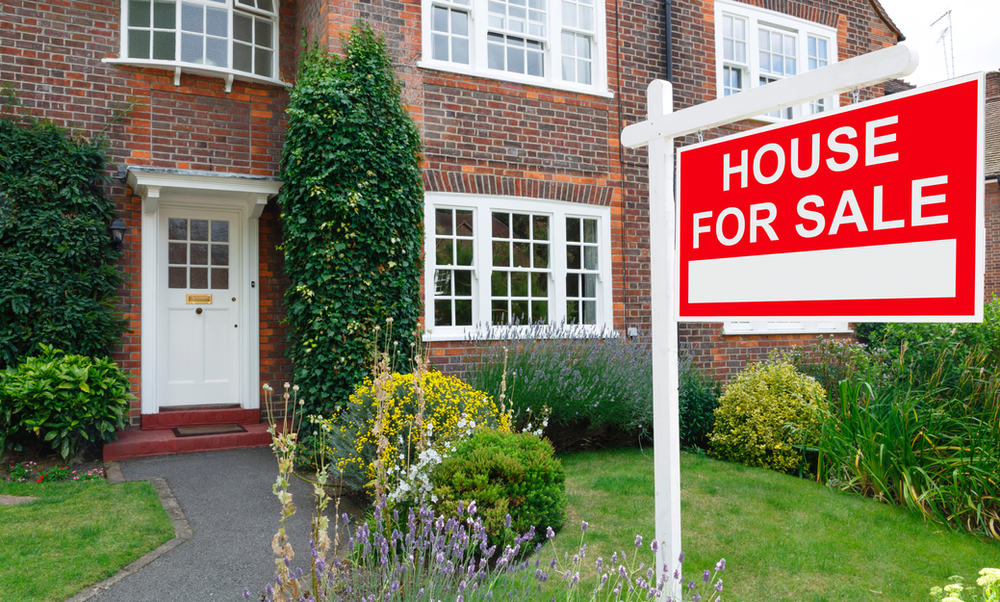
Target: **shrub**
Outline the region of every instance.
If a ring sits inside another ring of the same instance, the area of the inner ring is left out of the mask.
[[[82,450],[84,444],[113,439],[116,430],[123,429],[128,408],[130,384],[125,374],[109,359],[71,355],[41,344],[41,355],[25,358],[16,368],[11,367],[0,374],[0,407],[10,430],[7,435],[12,447],[31,440],[50,442],[64,459]],[[0,438],[0,453],[5,442]]]
[[[709,435],[713,428],[715,421],[714,411],[718,406],[718,401],[721,391],[719,383],[699,370],[688,357],[681,360],[679,371],[679,433],[681,445],[689,447],[707,448]]]
[[[782,361],[752,364],[737,375],[736,379],[728,385],[715,412],[715,425],[710,440],[710,452],[713,456],[751,466],[765,467],[782,472],[789,472],[801,466],[803,457],[799,447],[813,442],[819,421],[815,408],[826,407],[826,394],[823,388],[814,378],[801,374],[789,363]]]
[[[419,370],[414,374],[388,373],[385,378],[365,379],[355,390],[337,418],[326,420],[332,426],[331,461],[343,473],[344,485],[350,490],[374,492],[373,480],[378,476],[376,462],[381,459],[381,467],[395,484],[407,476],[407,468],[420,462],[418,448],[422,437],[428,444],[428,449],[441,460],[457,438],[478,428],[495,427],[509,431],[509,424],[491,397],[453,377],[435,371],[425,372]],[[376,430],[380,404],[384,418]],[[386,439],[379,454],[379,439],[382,434]],[[419,413],[422,426],[416,421]],[[414,387],[419,378],[420,387]]]
[[[541,414],[545,405],[550,408],[549,426],[545,432],[558,450],[597,445],[606,440],[634,439],[643,433],[651,437],[652,415],[652,364],[649,339],[643,336],[629,338],[612,331],[588,334],[573,326],[558,324],[516,328],[506,327],[492,328],[479,334],[464,359],[467,370],[466,379],[475,388],[498,395],[506,374],[507,397],[517,425],[525,424]]]
[[[963,378],[962,361],[971,349],[976,348],[984,355],[983,367],[992,373],[1000,363],[1000,298],[994,297],[984,305],[984,320],[980,323],[891,323],[886,326],[884,345],[895,361],[902,369],[900,374],[916,384],[925,384],[933,380],[937,384],[949,387],[957,385]]]
[[[790,362],[801,372],[816,379],[831,396],[832,401],[839,402],[840,381],[861,377],[873,382],[891,381],[894,377],[893,357],[882,347],[873,348],[844,339],[824,338],[820,337],[815,344],[792,347],[790,351],[780,356]]]
[[[435,505],[440,513],[450,515],[474,501],[483,519],[483,525],[493,543],[512,540],[516,535],[535,529],[535,539],[541,540],[545,526],[557,530],[561,528],[566,505],[565,486],[565,473],[550,443],[530,433],[508,433],[483,429],[456,444],[454,450],[433,472],[434,491],[437,501]]]
[[[124,279],[112,264],[122,255],[113,248],[107,228],[114,216],[113,203],[98,188],[106,165],[103,138],[89,142],[52,124],[17,118],[14,111],[0,111],[0,290],[0,369],[16,364],[18,358],[32,352],[40,342],[86,356],[106,356],[119,343],[127,323],[114,308],[115,292]],[[6,106],[18,103],[16,97],[8,95]]]
[[[419,132],[400,99],[400,91],[384,41],[366,27],[355,27],[344,47],[345,57],[335,57],[316,47],[306,53],[301,65],[298,81],[291,93],[281,169],[283,248],[286,272],[291,283],[284,296],[290,335],[288,353],[295,366],[295,382],[309,393],[305,411],[329,415],[364,377],[369,348],[363,336],[388,317],[395,318],[394,338],[400,349],[408,352],[415,339],[421,308],[421,290],[424,201],[421,176]]]

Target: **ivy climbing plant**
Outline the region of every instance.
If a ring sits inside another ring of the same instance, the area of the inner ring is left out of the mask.
[[[289,354],[295,365],[295,382],[304,388],[309,411],[329,414],[336,404],[345,402],[356,384],[363,378],[374,329],[392,318],[392,344],[407,357],[415,340],[421,308],[420,294],[421,254],[423,235],[423,194],[420,170],[419,131],[405,108],[384,41],[366,26],[354,27],[344,46],[344,56],[337,56],[315,47],[306,52],[289,102],[289,121],[281,167],[283,244],[286,271],[291,283],[285,294],[289,328]]]
[[[122,274],[112,265],[121,255],[112,247],[108,226],[114,216],[114,207],[99,189],[106,163],[103,135],[89,141],[51,123],[35,120],[21,108],[17,98],[8,86],[0,111],[0,302],[0,369],[17,364],[19,357],[37,351],[39,342],[63,349],[70,353],[91,356],[107,356],[119,342],[127,324],[114,306],[116,288],[122,283]]]

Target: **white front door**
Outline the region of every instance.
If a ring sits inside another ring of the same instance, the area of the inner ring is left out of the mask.
[[[160,208],[157,259],[157,396],[159,407],[240,403],[241,330],[246,326],[239,323],[241,299],[241,226],[239,214],[176,208]]]

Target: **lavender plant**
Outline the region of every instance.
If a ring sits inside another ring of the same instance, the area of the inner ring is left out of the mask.
[[[723,583],[720,575],[725,568],[725,559],[686,582],[682,576],[683,553],[672,571],[667,565],[658,570],[654,567],[658,546],[654,541],[645,553],[641,535],[636,537],[633,552],[616,552],[608,562],[599,557],[594,563],[596,571],[591,580],[581,579],[581,569],[587,558],[584,537],[589,525],[582,522],[580,550],[571,558],[542,560],[542,544],[533,545],[533,555],[522,560],[524,549],[534,538],[534,529],[498,545],[490,545],[475,503],[459,507],[454,515],[446,518],[425,506],[410,510],[404,520],[381,500],[375,505],[371,520],[359,525],[348,541],[346,558],[333,557],[329,563],[314,554],[313,575],[280,572],[265,592],[265,601],[312,600],[316,602],[350,601],[375,602],[473,602],[483,600],[506,600],[516,602],[551,598],[574,602],[637,602],[643,600],[662,600],[668,602],[722,602]],[[641,559],[651,551],[650,565]],[[546,538],[551,539],[556,534],[547,528]],[[309,584],[321,584],[318,590]]]
[[[498,392],[506,375],[507,405],[512,409],[518,428],[537,417],[546,405],[551,408],[547,434],[558,448],[576,447],[584,441],[601,437],[631,437],[637,434],[651,433],[652,405],[652,364],[648,336],[628,337],[611,330],[589,331],[563,324],[523,327],[492,327],[475,336],[463,362],[468,367],[465,380],[476,389],[490,393]]]

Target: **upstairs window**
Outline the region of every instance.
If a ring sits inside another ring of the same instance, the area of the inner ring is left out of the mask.
[[[275,80],[277,76],[278,0],[123,0],[123,57],[107,62],[182,68],[189,71],[230,73],[245,79]]]
[[[424,31],[422,67],[556,88],[607,95],[603,9],[603,0],[424,0]]]
[[[727,96],[754,87],[764,85],[809,70],[821,68],[836,60],[836,31],[826,26],[728,0],[716,0],[716,23],[721,24],[716,33],[718,84],[719,96]],[[836,104],[836,96],[815,100],[807,105],[788,108],[770,113],[769,118],[789,119],[830,110]]]

